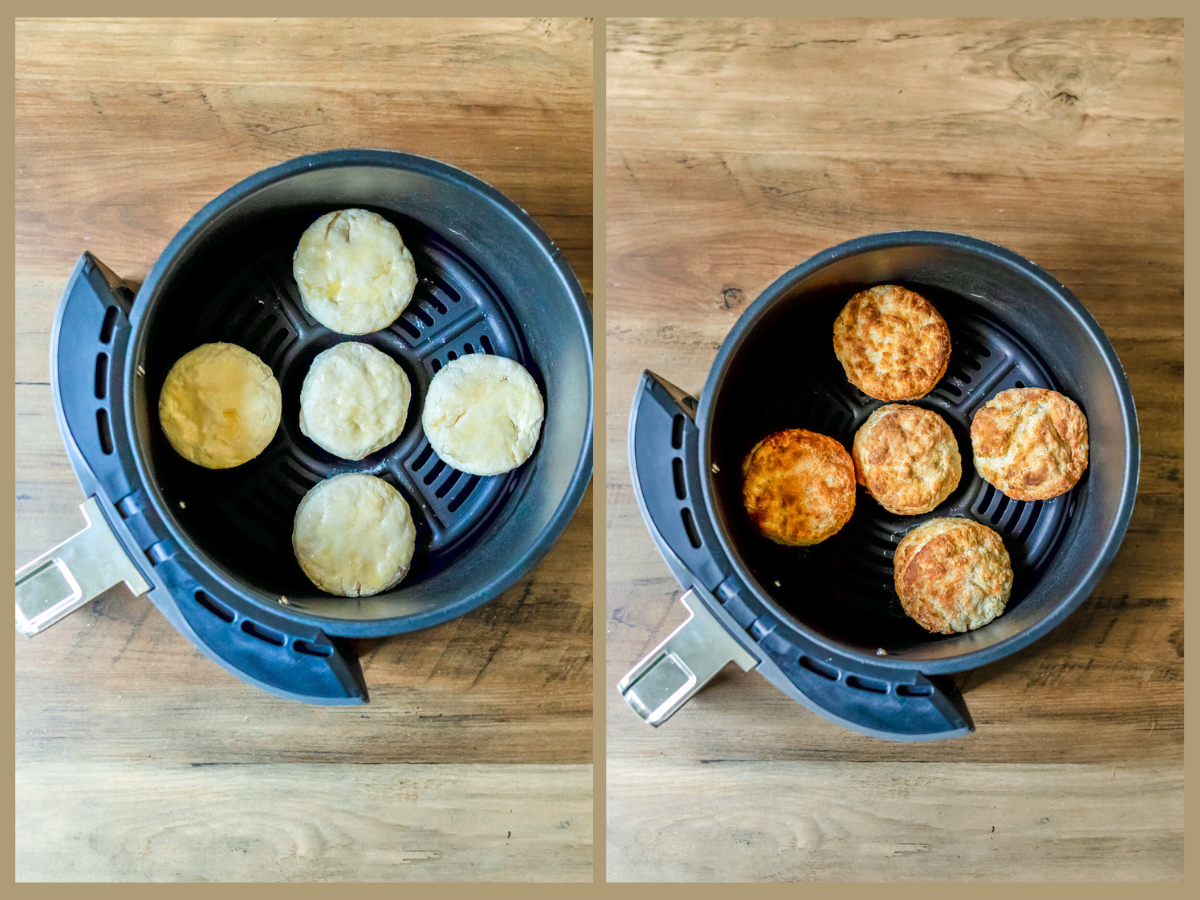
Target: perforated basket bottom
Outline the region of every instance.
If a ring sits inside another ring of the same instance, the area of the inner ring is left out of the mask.
[[[424,395],[433,376],[446,362],[468,353],[488,353],[516,359],[528,369],[545,395],[544,382],[501,295],[483,272],[436,233],[387,209],[374,210],[396,224],[415,261],[419,281],[412,300],[395,324],[381,332],[355,336],[339,335],[318,324],[304,310],[292,273],[292,254],[303,230],[328,208],[293,211],[258,225],[193,267],[195,271],[228,272],[227,276],[185,292],[172,302],[186,317],[188,303],[195,303],[199,316],[179,324],[187,338],[172,335],[173,350],[158,352],[147,376],[150,396],[156,398],[167,369],[182,352],[205,342],[226,341],[248,348],[270,366],[280,384],[283,398],[282,423],[271,445],[256,460],[231,470],[206,470],[186,463],[169,448],[156,424],[155,457],[161,485],[180,518],[205,549],[229,567],[269,592],[302,594],[316,591],[294,560],[290,533],[296,508],[306,492],[323,479],[350,472],[375,474],[397,487],[409,503],[417,529],[417,548],[405,586],[429,577],[453,561],[498,514],[517,487],[521,470],[490,477],[468,475],[443,464],[426,441],[420,424]],[[402,435],[395,443],[359,461],[345,461],[326,452],[300,433],[298,396],[314,356],[344,340],[363,341],[388,354],[404,369],[412,384],[412,401]]]
[[[905,517],[885,511],[860,485],[853,518],[835,537],[810,548],[784,548],[752,532],[744,516],[729,524],[752,574],[777,604],[807,624],[857,644],[899,647],[945,638],[925,632],[904,614],[893,586],[894,549],[905,534],[929,518],[967,516],[993,528],[1002,536],[1014,568],[1014,588],[1007,610],[1015,608],[1042,576],[1057,550],[1076,504],[1079,488],[1050,501],[1023,502],[1010,499],[982,479],[974,470],[969,430],[975,412],[1000,391],[1025,385],[1061,389],[1035,351],[1014,333],[966,299],[926,285],[904,283],[933,302],[950,326],[952,349],[948,371],[931,393],[913,403],[940,413],[955,433],[964,466],[959,486],[934,512]],[[850,294],[799,306],[787,321],[756,337],[754,347],[741,355],[748,361],[722,403],[722,428],[716,447],[729,509],[740,509],[740,463],[751,446],[769,432],[798,427],[830,435],[850,450],[856,431],[882,402],[866,396],[849,382],[831,347],[833,322]]]

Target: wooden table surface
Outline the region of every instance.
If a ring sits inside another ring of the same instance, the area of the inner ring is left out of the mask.
[[[30,641],[16,634],[16,877],[20,880],[590,880],[592,873],[592,500],[590,491],[563,536],[529,575],[490,604],[440,627],[361,645],[371,703],[360,707],[318,707],[277,699],[238,680],[206,659],[146,601],[115,590]],[[81,528],[80,494],[57,431],[48,378],[49,331],[61,290],[79,254],[87,248],[121,276],[140,282],[178,229],[209,200],[250,174],[297,155],[346,146],[398,149],[438,158],[479,176],[522,205],[562,249],[590,298],[592,278],[592,24],[586,20],[237,20],[91,21],[19,20],[16,29],[16,562],[20,565]]]
[[[1176,880],[1183,875],[1183,25],[1181,20],[971,20],[609,22],[607,26],[606,244],[607,870],[611,880]],[[1048,638],[968,676],[963,689],[978,730],[968,737],[935,743],[891,744],[843,730],[788,699],[759,676],[730,667],[662,728],[650,729],[624,705],[614,686],[619,677],[685,619],[680,593],[641,521],[631,490],[625,446],[629,404],[644,367],[698,395],[719,345],[744,309],[776,278],[821,249],[860,235],[901,228],[962,232],[1001,244],[1037,262],[1069,287],[1103,326],[1128,372],[1141,427],[1142,469],[1137,505],[1121,550],[1092,596]]]

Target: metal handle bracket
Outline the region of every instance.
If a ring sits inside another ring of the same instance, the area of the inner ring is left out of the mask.
[[[16,570],[15,611],[16,629],[28,637],[39,633],[113,586],[123,581],[134,595],[142,595],[152,588],[131,560],[104,517],[94,497],[90,497],[79,507],[88,525],[69,539]]]
[[[691,614],[685,622],[620,680],[618,688],[626,702],[647,722],[657,728],[681,707],[729,662],[734,662],[745,672],[758,666],[758,660],[742,647],[737,641],[707,609],[690,589],[681,597],[681,601]]]

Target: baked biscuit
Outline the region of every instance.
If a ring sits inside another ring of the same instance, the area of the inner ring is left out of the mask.
[[[485,354],[470,354],[450,361],[437,372],[427,390],[422,416],[423,429],[430,444],[441,460],[462,472],[475,475],[493,475],[503,473],[522,465],[531,455],[538,441],[544,416],[544,404],[538,386],[526,369],[514,360]]]
[[[847,303],[835,320],[833,338],[834,351],[849,380],[867,395],[883,401],[915,399],[925,396],[945,373],[950,357],[950,332],[942,317],[929,301],[912,291],[896,285],[880,285],[855,294]]]
[[[353,473],[338,476],[318,483],[303,498],[296,512],[292,538],[295,555],[306,576],[320,589],[332,594],[349,597],[371,596],[394,587],[408,573],[415,546],[416,530],[408,504],[400,493],[386,481],[371,475]]]
[[[961,633],[979,628],[1001,615],[1011,594],[1013,575],[1009,555],[999,535],[993,530],[973,520],[960,518],[935,518],[922,524],[908,533],[900,542],[894,554],[894,584],[905,613],[927,631],[943,634]]]
[[[218,342],[201,345],[181,357],[169,370],[160,393],[158,411],[164,434],[175,451],[192,463],[211,469],[223,469],[241,465],[258,456],[271,442],[278,428],[281,415],[281,390],[269,367],[250,351],[233,344]]]
[[[345,209],[320,216],[303,234],[293,255],[293,272],[305,309],[322,325],[341,334],[363,334],[381,330],[391,325],[411,300],[417,281],[415,264],[396,227],[380,215],[361,209]]]
[[[1086,417],[1076,403],[1060,393],[1042,388],[1019,388],[1000,392],[977,412],[970,428],[975,467],[980,476],[1011,498],[1024,501],[1045,500],[1065,493],[1076,485],[1087,466],[1089,449]]]
[[[400,435],[405,424],[411,398],[411,385],[403,369],[388,355],[365,343],[346,341],[320,353],[313,361],[305,377],[300,395],[300,428],[304,434],[329,453],[347,460],[359,460],[395,441]]]
[[[781,545],[804,546],[820,543],[838,532],[850,519],[855,508],[856,489],[853,459],[842,445],[831,437],[801,429],[790,429],[767,435],[750,450],[742,464],[744,507],[754,525],[762,535]]]
[[[913,515],[931,511],[949,496],[959,484],[961,473],[961,459],[956,440],[948,424],[937,412],[906,404],[888,404],[875,410],[855,435],[852,450],[857,479],[881,506],[894,514]]]

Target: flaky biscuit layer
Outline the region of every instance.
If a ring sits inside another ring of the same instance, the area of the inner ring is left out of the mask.
[[[1079,406],[1061,393],[1041,388],[1019,388],[1000,392],[976,413],[972,423],[971,436],[975,468],[980,476],[1008,496],[1021,501],[1046,500],[1062,494],[1074,487],[1087,467],[1089,450],[1087,420]]]
[[[950,331],[943,318],[928,300],[911,290],[895,285],[880,285],[854,294],[835,320],[833,336],[834,351],[849,380],[869,396],[883,401],[917,399],[926,395],[945,373],[950,357]]]
[[[767,436],[752,448],[743,461],[743,503],[749,517],[761,534],[778,544],[800,546],[816,544],[834,535],[849,521],[855,507],[856,487],[853,459],[843,446],[831,437],[802,429],[788,429]]]
[[[905,613],[927,631],[944,634],[962,633],[979,628],[1003,613],[1012,590],[1013,574],[1009,555],[999,535],[992,529],[973,520],[960,518],[939,518],[929,520],[911,531],[901,540],[894,555],[894,585]]]

